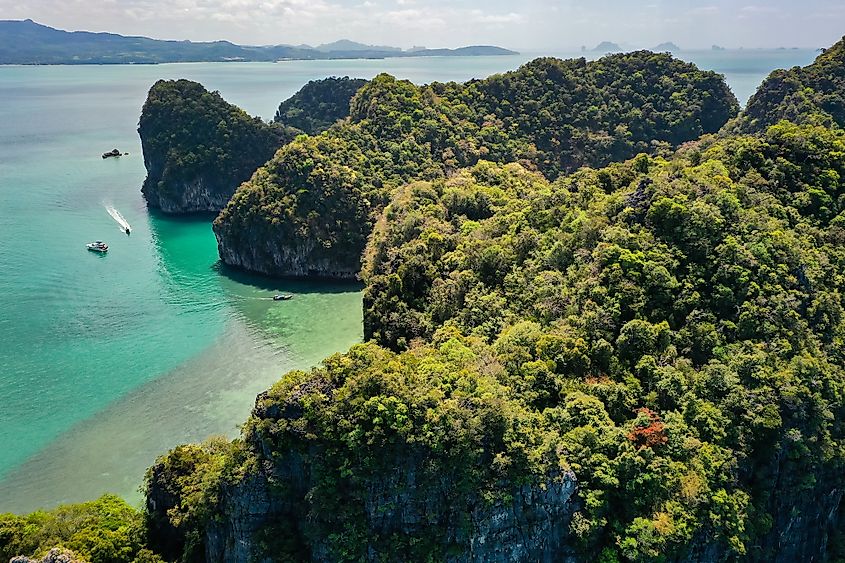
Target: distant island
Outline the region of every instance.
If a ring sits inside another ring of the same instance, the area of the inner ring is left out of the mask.
[[[677,52],[681,51],[681,48],[673,42],[664,42],[654,47],[653,51],[658,52]]]
[[[596,52],[608,53],[613,52],[620,52],[624,50],[616,43],[611,42],[607,41],[603,41],[594,48],[593,51]]]
[[[727,50],[723,47],[715,44],[713,46],[712,44],[711,50],[716,51],[723,51]]]
[[[244,46],[225,41],[203,42],[160,40],[144,37],[80,31],[70,32],[50,27],[28,20],[0,20],[0,64],[146,64],[184,62],[270,62],[282,60],[309,60],[444,56],[494,56],[519,54],[514,51],[494,46],[470,46],[454,49],[437,49],[417,48],[406,51],[396,47],[362,44],[347,39],[317,46],[297,45]]]

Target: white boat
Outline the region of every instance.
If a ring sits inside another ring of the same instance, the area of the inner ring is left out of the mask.
[[[89,251],[102,253],[106,253],[108,250],[108,245],[101,241],[94,241],[96,242],[88,243],[86,246]]]

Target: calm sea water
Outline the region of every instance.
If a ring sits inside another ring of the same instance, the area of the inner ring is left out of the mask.
[[[270,118],[279,103],[309,80],[337,74],[368,78],[382,71],[420,83],[435,80],[464,80],[509,70],[537,55],[531,53],[512,57],[220,64],[188,64],[149,66],[0,67],[0,512],[29,510],[116,492],[136,502],[143,470],[168,447],[216,434],[236,435],[257,394],[290,369],[305,368],[361,339],[361,292],[357,286],[298,282],[275,282],[225,271],[219,264],[209,218],[173,219],[149,212],[139,192],[145,173],[135,126],[148,88],[161,77],[196,79],[254,115]],[[809,63],[816,54],[810,51],[686,52],[679,56],[723,73],[741,101],[745,101],[771,69]],[[132,236],[125,236],[106,212],[107,205],[115,206],[133,226]],[[104,257],[86,251],[83,244],[95,239],[107,240],[112,250]],[[102,161],[99,154],[116,146],[131,155]],[[281,291],[297,294],[293,301],[277,303],[267,297]]]

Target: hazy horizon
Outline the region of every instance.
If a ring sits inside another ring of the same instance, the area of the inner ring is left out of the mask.
[[[728,48],[824,47],[836,43],[845,33],[845,5],[834,0],[807,0],[801,3],[779,0],[762,3],[722,0],[705,2],[653,0],[634,2],[627,0],[566,1],[526,0],[517,5],[501,0],[384,0],[103,0],[93,3],[82,0],[31,0],[24,5],[16,0],[0,0],[0,19],[28,19],[60,29],[139,35],[160,39],[202,41],[225,40],[240,44],[318,44],[347,39],[364,43],[398,46],[454,47],[487,44],[525,51],[575,51],[585,46],[590,50],[603,40],[618,43],[624,48],[650,48],[664,42],[674,42],[683,49],[706,49],[715,44]]]

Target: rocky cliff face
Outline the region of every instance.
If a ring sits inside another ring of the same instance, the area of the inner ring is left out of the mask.
[[[167,189],[161,184],[154,188],[149,184],[145,183],[142,190],[149,205],[166,213],[173,214],[196,213],[216,213],[226,205],[234,190],[222,189],[218,186],[210,185],[207,177],[197,177],[190,181],[182,182],[172,185]],[[148,175],[152,177],[159,164],[151,161],[148,165]]]
[[[242,110],[224,101],[218,93],[208,91],[200,84],[185,80],[157,82],[150,90],[140,118],[139,129],[147,175],[142,190],[150,206],[169,213],[216,212],[223,208],[239,185],[250,178],[253,172],[271,157],[277,149],[294,136],[294,131],[279,124],[266,124],[261,119],[251,117]]]
[[[472,510],[467,525],[448,530],[448,534],[442,538],[443,544],[464,548],[445,560],[453,562],[497,562],[524,561],[569,563],[577,561],[574,551],[567,547],[568,524],[574,509],[575,478],[567,473],[562,479],[550,482],[543,487],[525,486],[516,491],[512,501]],[[206,541],[206,560],[245,563],[253,561],[273,561],[272,553],[265,551],[267,531],[281,525],[298,527],[306,535],[308,526],[304,519],[297,526],[291,516],[291,505],[269,494],[274,488],[264,477],[258,477],[226,490],[221,507],[226,515],[209,525]],[[429,520],[441,518],[444,511],[452,509],[447,502],[463,499],[447,499],[434,495],[419,503],[412,488],[407,488],[414,475],[412,471],[403,475],[395,474],[392,481],[372,484],[370,497],[366,498],[366,526],[374,536],[389,534],[414,535],[428,525]],[[323,538],[314,538],[313,543],[304,547],[305,560],[324,562],[337,561]],[[366,561],[398,560],[395,554],[382,552],[375,544],[367,547]],[[309,484],[300,477],[300,484]]]
[[[455,551],[445,559],[451,563],[528,561],[572,563],[591,560],[579,554],[569,532],[571,517],[578,507],[577,480],[572,472],[539,486],[524,486],[514,490],[512,500],[487,506],[468,506],[467,520],[461,524],[457,514],[468,499],[450,498],[444,490],[433,491],[428,488],[423,496],[415,488],[416,468],[400,466],[391,473],[371,482],[363,502],[365,507],[365,529],[374,537],[387,537],[391,535],[419,536],[426,527],[452,521],[441,541]],[[275,561],[268,538],[278,529],[295,530],[304,542],[300,546],[303,559],[318,562],[337,561],[324,537],[314,536],[308,520],[313,517],[306,500],[313,483],[309,465],[316,460],[294,454],[279,464],[266,466],[262,472],[236,485],[225,487],[220,506],[220,514],[207,529],[205,560],[238,563]],[[822,562],[831,560],[829,545],[842,520],[842,491],[822,486],[795,496],[792,491],[777,491],[775,495],[775,519],[771,531],[763,536],[742,560],[754,563]],[[717,563],[733,560],[734,555],[722,544],[702,535],[679,563]],[[377,545],[369,545],[366,561],[400,560],[395,554],[382,552]],[[284,489],[285,495],[272,494]]]
[[[571,517],[577,508],[576,497],[577,481],[571,472],[562,473],[541,484],[516,487],[509,499],[487,504],[479,498],[452,495],[455,484],[446,477],[435,487],[419,483],[421,466],[412,461],[398,457],[392,470],[369,481],[362,503],[362,527],[372,539],[366,547],[366,561],[401,561],[402,554],[385,548],[384,538],[399,537],[425,538],[433,528],[444,532],[437,537],[436,552],[452,553],[444,560],[452,562],[505,562],[510,561],[577,562],[574,549],[567,543]],[[237,484],[224,486],[219,511],[221,516],[210,523],[206,536],[206,560],[245,563],[253,561],[273,561],[277,551],[272,539],[287,533],[286,549],[294,544],[302,559],[326,563],[339,560],[329,535],[320,533],[320,520],[327,516],[317,513],[308,495],[318,484],[314,465],[320,462],[321,452],[313,451],[306,454],[287,452],[275,457],[280,461],[264,464],[259,472]]]
[[[218,251],[221,259],[226,265],[272,276],[285,277],[303,277],[318,279],[355,280],[360,269],[360,257],[356,254],[344,254],[333,256],[317,246],[318,242],[312,239],[291,240],[289,244],[283,246],[258,235],[251,239],[249,230],[234,239],[225,235],[223,231],[216,228],[215,233],[218,243]]]
[[[843,528],[845,517],[842,501],[842,490],[821,482],[817,487],[806,490],[788,487],[772,491],[772,501],[768,509],[773,517],[771,529],[757,539],[740,560],[750,563],[791,563],[795,562],[818,563],[841,560],[841,553],[837,553],[838,546],[832,546]],[[724,544],[715,541],[710,537],[702,535],[692,543],[685,557],[677,559],[677,563],[719,563],[738,560],[736,555],[731,553]]]
[[[23,556],[15,557],[10,560],[10,563],[85,563],[72,552],[68,550],[57,548],[53,548],[43,557],[39,559],[35,559]]]
[[[829,468],[820,468],[810,471],[795,464],[795,448],[785,447],[773,459],[769,471],[776,488],[769,495],[767,510],[772,517],[772,530],[763,536],[750,554],[755,561],[776,563],[803,562],[819,562],[831,560],[831,543],[836,533],[841,531],[845,512],[843,505],[843,489],[837,484],[841,480],[836,471]]]

